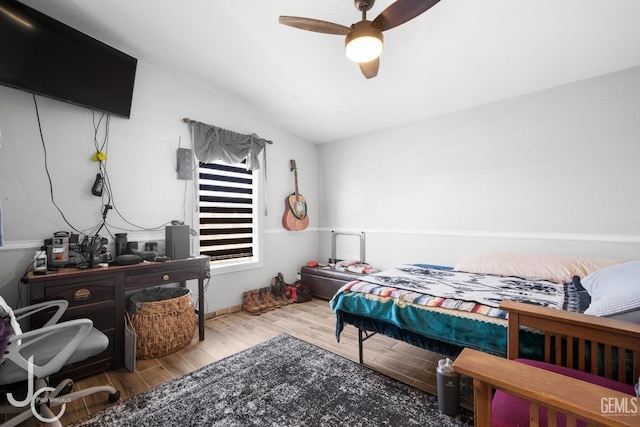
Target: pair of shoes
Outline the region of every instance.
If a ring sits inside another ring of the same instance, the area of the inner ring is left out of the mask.
[[[277,301],[280,302],[281,306],[289,305],[288,304],[288,302],[280,298],[280,293],[278,284],[277,277],[274,277],[271,279],[270,290],[271,293]]]
[[[267,306],[267,310],[272,310],[276,308],[280,308],[282,304],[278,301],[267,287],[257,290],[258,294],[262,302]]]
[[[277,276],[272,279],[271,286],[253,290],[247,291],[243,293],[243,299],[242,310],[251,315],[258,315],[267,311],[276,309],[294,302],[285,296],[285,284]],[[280,272],[278,276],[282,276]]]
[[[243,293],[243,299],[242,310],[251,315],[258,315],[260,314],[276,308],[280,308],[281,304],[276,300],[267,287],[264,288],[247,291]]]
[[[271,287],[270,285],[271,292],[274,296],[274,297],[282,306],[291,304],[295,303],[285,295],[285,283],[281,282],[278,276],[274,276],[271,281]]]
[[[279,272],[277,276],[275,278],[278,284],[278,297],[283,301],[288,302],[286,303],[291,304],[295,303],[295,301],[294,300],[289,298],[289,296],[286,291],[286,283],[284,280],[282,273]]]
[[[243,299],[242,310],[251,315],[259,315],[261,312],[260,302],[258,299],[257,291],[253,290],[251,291],[247,291],[243,293]]]
[[[293,304],[295,301],[287,297],[285,288],[286,284],[283,277],[282,273],[278,273],[277,276],[273,277],[271,281],[271,292],[278,301],[283,305]]]

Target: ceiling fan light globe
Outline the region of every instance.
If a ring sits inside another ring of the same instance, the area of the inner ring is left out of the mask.
[[[380,56],[383,48],[383,36],[381,31],[371,25],[371,21],[362,21],[352,25],[352,31],[346,36],[345,43],[345,50],[347,58],[355,62],[359,63],[372,61]]]
[[[364,36],[353,40],[346,46],[346,55],[350,60],[358,63],[371,61],[379,57],[383,48],[383,43],[377,38],[368,36]]]

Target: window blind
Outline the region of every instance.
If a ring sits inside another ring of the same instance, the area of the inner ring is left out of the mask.
[[[254,251],[255,212],[257,203],[254,178],[251,170],[247,170],[241,165],[228,165],[221,162],[199,164],[199,199],[200,253],[210,256],[213,261],[234,260],[253,257]]]

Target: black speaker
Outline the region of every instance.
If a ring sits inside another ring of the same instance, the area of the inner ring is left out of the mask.
[[[166,255],[171,259],[184,259],[189,258],[190,254],[189,241],[189,225],[172,225],[165,227],[165,235]]]
[[[117,265],[131,265],[141,263],[143,260],[143,258],[135,254],[123,254],[125,255],[120,255],[116,257],[113,263]]]

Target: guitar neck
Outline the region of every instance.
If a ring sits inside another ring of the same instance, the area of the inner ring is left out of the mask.
[[[294,172],[295,194],[297,200],[299,196],[298,193],[298,186],[297,173],[297,169],[294,169]]]

